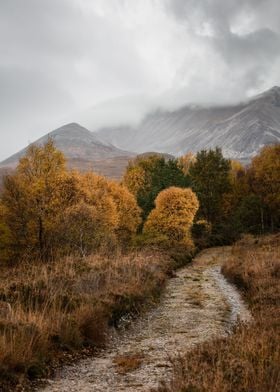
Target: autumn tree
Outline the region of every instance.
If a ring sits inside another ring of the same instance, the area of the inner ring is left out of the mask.
[[[251,167],[253,179],[252,182],[252,187],[255,194],[260,198],[264,205],[269,211],[271,230],[274,230],[274,226],[280,224],[280,173],[280,144],[275,144],[277,145],[265,146],[261,151],[252,161]]]
[[[140,213],[140,209],[133,194],[129,192],[126,187],[115,182],[107,179],[94,173],[79,174],[79,199],[88,204],[96,207],[103,219],[104,222],[110,222],[108,226],[107,235],[103,231],[103,237],[109,237],[112,239],[114,235],[119,243],[123,244],[128,242],[133,234],[136,232],[138,227],[141,222]]]
[[[171,242],[185,243],[191,246],[192,244],[191,235],[190,231],[194,218],[199,206],[198,199],[191,189],[188,188],[184,189],[176,187],[171,187],[160,192],[155,201],[155,209],[152,210],[144,226],[144,233],[155,236],[160,235],[164,235]]]
[[[83,256],[88,255],[101,249],[109,248],[112,250],[116,245],[116,240],[114,232],[117,222],[117,214],[115,206],[110,198],[106,197],[102,200],[102,205],[98,203],[96,204],[90,204],[86,203],[82,200],[66,209],[58,225],[59,232],[58,233],[62,247],[62,253],[77,253]]]
[[[229,175],[231,166],[230,161],[224,158],[221,149],[217,148],[214,150],[203,150],[197,153],[195,162],[190,165],[189,174],[191,178],[191,187],[197,195],[200,205],[199,215],[210,223],[214,223],[218,221],[221,215],[222,209],[223,196],[230,190],[230,177]]]
[[[163,157],[159,155],[152,155],[148,156],[140,156],[130,163],[123,178],[123,183],[135,196],[140,207],[141,207],[144,221],[154,206],[154,202],[158,194],[164,189],[173,186],[185,187],[189,185],[189,181],[188,177],[184,175],[182,168],[178,165],[178,161],[175,159],[169,159],[167,160]]]
[[[229,180],[230,186],[228,191],[223,195],[222,206],[222,210],[223,216],[227,218],[231,217],[234,212],[244,197],[250,194],[250,188],[248,178],[249,174],[247,169],[242,165],[242,163],[236,160],[230,160]]]
[[[141,211],[137,203],[135,196],[131,193],[130,193],[126,187],[117,183],[113,181],[107,181],[107,191],[109,196],[112,197],[113,201],[115,204],[118,216],[118,220],[117,225],[115,231],[118,240],[124,245],[128,243],[131,238],[133,234],[135,234],[141,222]]]
[[[231,192],[225,195],[224,202],[224,207],[229,217],[231,212],[233,228],[241,233],[246,232],[257,234],[263,233],[268,230],[272,230],[280,225],[280,217],[279,212],[280,208],[279,197],[280,187],[279,183],[280,161],[279,145],[265,147],[258,155],[254,157],[250,165],[243,169],[239,163],[234,162],[234,168],[232,168],[230,177],[231,183]]]
[[[189,174],[189,170],[191,166],[196,160],[196,155],[191,152],[189,152],[184,155],[178,158],[178,165],[185,175],[186,176],[190,175]]]
[[[47,260],[56,255],[61,255],[74,252],[83,255],[99,250],[101,247],[111,249],[119,245],[128,244],[131,237],[136,231],[140,221],[140,209],[137,204],[135,197],[123,186],[93,173],[81,173],[68,171],[65,166],[65,160],[63,154],[56,149],[53,143],[50,139],[44,146],[31,146],[24,157],[20,161],[14,174],[6,177],[4,184],[4,189],[0,206],[0,238],[5,239],[6,247],[14,259],[21,258],[27,255]]]
[[[12,236],[12,245],[15,255],[34,254],[44,259],[50,257],[52,247],[55,240],[54,233],[54,229],[57,224],[57,218],[66,206],[74,201],[75,197],[73,184],[67,173],[65,165],[65,159],[62,153],[56,149],[52,140],[50,140],[43,146],[38,146],[32,145],[28,150],[25,156],[21,159],[17,168],[14,174],[6,177],[4,181],[4,188],[2,198],[2,203],[6,209],[5,220]]]
[[[133,161],[135,162],[130,162],[127,169],[125,174],[124,175],[122,182],[127,188],[130,192],[136,196],[141,194],[142,193],[144,189],[148,188],[148,185],[151,180],[146,173],[147,169],[146,171],[140,164],[138,166],[137,161]]]

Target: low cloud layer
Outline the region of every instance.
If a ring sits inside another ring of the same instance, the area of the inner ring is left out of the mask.
[[[159,105],[170,108],[178,107],[188,102],[203,103],[226,103],[238,101],[280,83],[280,2],[276,0],[71,0],[50,0],[46,1],[30,0],[0,0],[0,161],[50,130],[66,122],[87,117],[87,123],[102,125],[107,123],[136,121],[148,110]],[[92,108],[82,115],[86,108]],[[108,105],[100,102],[111,101]]]

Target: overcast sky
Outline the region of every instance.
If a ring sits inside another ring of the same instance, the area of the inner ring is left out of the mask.
[[[138,116],[158,104],[169,107],[178,107],[188,102],[199,102],[224,103],[237,101],[276,85],[280,85],[280,0],[0,0],[0,161],[49,131],[69,121],[83,118],[78,114],[98,104],[97,108],[86,112],[98,118],[125,121],[126,111],[129,121],[137,120]]]

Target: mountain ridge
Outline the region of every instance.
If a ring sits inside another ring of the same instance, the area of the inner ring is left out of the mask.
[[[86,160],[93,161],[100,159],[131,155],[129,151],[124,151],[113,146],[108,143],[104,144],[105,143],[98,139],[97,135],[87,129],[79,124],[73,122],[62,126],[48,133],[31,144],[42,145],[50,138],[54,141],[56,147],[64,153],[68,159],[80,159],[82,158]],[[20,158],[26,153],[28,146],[27,147],[14,154],[10,157],[1,162],[1,166],[8,166],[17,163]]]
[[[253,156],[265,145],[280,142],[280,87],[275,86],[270,89],[241,103],[235,105],[206,107],[197,105],[187,105],[176,110],[158,110],[148,114],[137,127],[122,126],[114,127],[108,127],[97,130],[98,137],[106,143],[111,143],[117,147],[142,153],[148,150],[171,154],[177,156],[190,151],[195,152],[207,148],[221,147],[225,155],[230,158],[243,159],[249,159]]]
[[[50,138],[53,140],[57,148],[63,152],[67,160],[67,164],[70,169],[75,169],[83,171],[89,171],[94,170],[96,173],[105,175],[117,179],[121,177],[130,159],[134,157],[136,154],[116,148],[108,143],[104,144],[96,135],[84,127],[76,123],[69,123],[50,132],[38,139],[32,144],[39,145],[43,145]],[[28,146],[0,163],[0,178],[2,173],[9,172],[18,164],[21,157],[27,152]]]
[[[81,170],[92,170],[110,177],[119,179],[127,166],[129,160],[139,154],[146,153],[150,151],[175,156],[182,155],[190,151],[196,152],[202,149],[221,147],[225,156],[247,162],[265,145],[280,142],[280,87],[274,86],[273,88],[255,96],[248,100],[235,105],[206,107],[197,105],[187,105],[175,110],[157,109],[147,114],[138,126],[128,126],[104,127],[94,132],[77,123],[69,123],[39,138],[34,144],[43,144],[51,137],[54,141],[56,146],[65,154],[70,168]],[[26,152],[27,147],[0,163],[0,169],[14,168],[20,159]]]

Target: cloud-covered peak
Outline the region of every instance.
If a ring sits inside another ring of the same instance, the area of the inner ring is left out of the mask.
[[[115,117],[121,117],[128,122],[137,122],[144,112],[159,104],[172,108],[191,102],[228,103],[245,99],[279,83],[280,53],[280,29],[279,20],[280,4],[278,0],[97,0],[51,0],[40,2],[36,0],[23,0],[1,1],[0,23],[0,118],[1,140],[0,155],[1,159],[39,137],[49,129],[53,129],[68,121],[76,120],[75,115],[89,107],[98,105],[101,114],[110,121]],[[112,104],[108,112],[98,103],[121,97],[142,97],[136,103],[123,101],[122,108]]]

